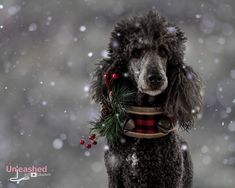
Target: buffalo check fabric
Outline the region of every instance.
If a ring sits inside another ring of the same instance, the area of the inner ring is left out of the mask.
[[[134,114],[130,114],[130,117],[134,120],[135,126],[134,130],[131,130],[140,133],[147,133],[152,134],[150,133],[155,133],[159,132],[158,129],[158,124],[159,116],[157,115],[144,115]]]

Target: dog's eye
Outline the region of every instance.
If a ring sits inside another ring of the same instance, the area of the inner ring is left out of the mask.
[[[167,57],[168,53],[167,49],[163,46],[160,46],[159,49],[159,55],[162,57]]]
[[[141,56],[142,49],[141,51],[141,49],[137,49],[137,48],[133,50],[131,55],[132,55],[133,58],[140,58]]]

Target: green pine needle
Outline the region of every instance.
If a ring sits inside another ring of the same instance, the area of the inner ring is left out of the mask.
[[[113,87],[112,92],[113,93],[111,97],[104,102],[111,107],[111,113],[104,119],[101,118],[95,121],[90,122],[91,127],[90,132],[92,134],[97,134],[101,136],[105,136],[106,137],[108,141],[113,142],[117,141],[120,136],[123,132],[123,129],[122,124],[124,121],[126,117],[126,109],[127,107],[133,100],[135,92],[131,91],[126,87],[121,86],[123,87],[117,85],[117,86]]]

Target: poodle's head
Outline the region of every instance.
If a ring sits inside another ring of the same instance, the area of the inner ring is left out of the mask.
[[[116,25],[114,29],[109,47],[110,56],[114,58],[118,57],[127,64],[128,69],[127,71],[130,77],[136,85],[139,91],[139,92],[153,96],[159,95],[161,93],[167,88],[168,84],[167,71],[169,62],[171,64],[172,59],[177,57],[178,60],[183,58],[184,44],[186,39],[181,31],[175,26],[167,22],[165,18],[161,17],[158,13],[152,11],[147,14],[148,15],[131,17],[123,20]]]
[[[107,94],[107,89],[102,80],[102,74],[109,72],[118,72],[121,76],[119,82],[124,83],[128,83],[130,87],[134,87],[138,92],[146,96],[157,98],[157,102],[162,106],[165,112],[177,118],[181,126],[186,129],[190,128],[194,118],[200,110],[201,106],[201,83],[199,78],[192,68],[183,62],[186,38],[184,37],[184,33],[176,26],[170,23],[163,17],[161,17],[156,11],[151,11],[145,15],[126,18],[117,23],[112,32],[108,50],[109,54],[109,58],[102,60],[97,67],[95,74],[95,79],[92,86],[91,91],[92,96],[97,102],[101,102],[103,97]]]

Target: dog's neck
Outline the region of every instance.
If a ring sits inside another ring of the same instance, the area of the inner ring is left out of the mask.
[[[155,96],[151,96],[146,94],[140,93],[138,93],[136,99],[136,105],[138,106],[145,107],[143,106],[148,107],[161,107],[161,106],[163,102],[163,100],[162,95]]]

